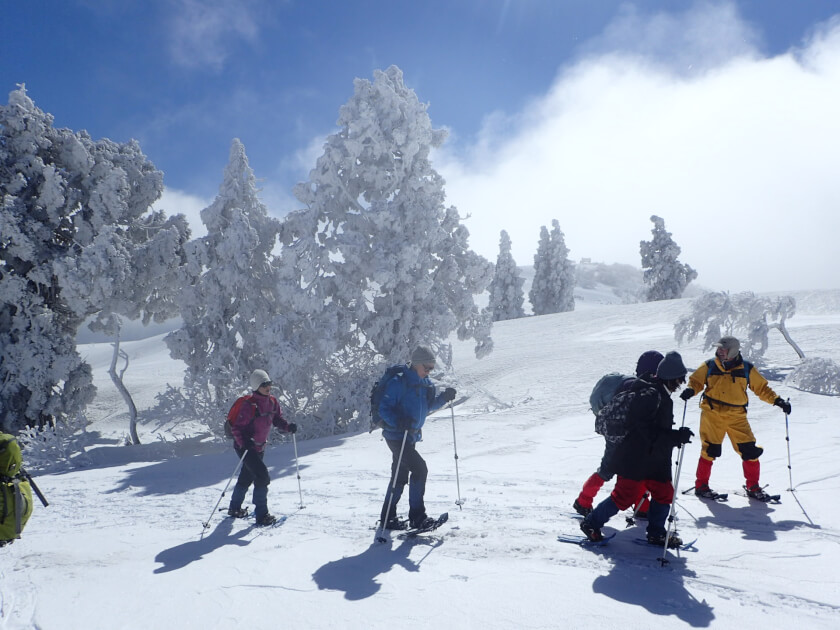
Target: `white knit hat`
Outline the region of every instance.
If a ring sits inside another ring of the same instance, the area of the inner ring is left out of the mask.
[[[273,384],[269,376],[266,371],[259,369],[255,369],[251,374],[249,378],[249,382],[252,390],[256,391],[261,385],[266,384]]]

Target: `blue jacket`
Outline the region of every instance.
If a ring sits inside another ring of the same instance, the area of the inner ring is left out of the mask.
[[[429,413],[444,406],[443,394],[435,395],[435,387],[428,378],[421,378],[414,369],[409,368],[401,375],[395,375],[386,385],[379,407],[379,412],[385,424],[383,431],[383,437],[388,440],[402,440],[404,434],[396,428],[400,418],[406,417],[411,419],[411,429],[406,440],[413,443],[422,440],[421,430]]]

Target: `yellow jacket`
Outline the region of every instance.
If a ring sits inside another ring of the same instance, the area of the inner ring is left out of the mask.
[[[729,367],[725,367],[717,357],[702,364],[693,372],[688,381],[688,387],[697,393],[704,393],[700,404],[701,408],[710,409],[721,408],[746,408],[749,401],[747,391],[748,386],[760,399],[772,405],[778,397],[767,381],[751,363],[745,361],[740,357],[729,363]]]

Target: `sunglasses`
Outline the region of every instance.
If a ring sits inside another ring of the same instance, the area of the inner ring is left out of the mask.
[[[270,381],[269,381],[262,383],[260,386],[260,388],[265,387],[270,387],[274,384]]]
[[[431,372],[435,368],[434,364],[431,365],[427,364],[423,364],[423,366],[422,366],[427,372]]]

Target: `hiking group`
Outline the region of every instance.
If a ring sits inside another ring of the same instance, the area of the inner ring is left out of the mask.
[[[598,469],[586,480],[572,508],[584,517],[580,528],[591,542],[603,541],[602,527],[619,512],[635,505],[635,515],[647,517],[647,542],[677,548],[683,542],[665,528],[675,495],[671,469],[672,451],[689,443],[695,432],[683,425],[676,429],[671,395],[686,382],[687,370],[679,353],[672,351],[664,355],[652,349],[639,356],[634,376],[611,373],[599,379],[589,400],[596,417],[596,431],[605,437],[605,449]],[[428,468],[417,447],[428,414],[456,400],[456,389],[448,387],[439,392],[429,377],[437,361],[429,347],[417,346],[406,364],[388,368],[371,392],[371,429],[380,428],[391,457],[390,477],[380,514],[380,530],[424,529],[434,527],[436,521],[427,515],[424,500]],[[679,397],[686,402],[699,393],[701,411],[699,433],[702,444],[693,490],[699,498],[715,500],[723,497],[709,487],[713,461],[722,455],[722,443],[726,436],[742,459],[746,495],[764,502],[772,498],[761,488],[759,459],[762,454],[747,418],[748,388],[763,401],[780,407],[786,415],[791,413],[791,405],[776,394],[758,370],[741,356],[739,340],[728,335],[717,341],[715,357],[702,363],[688,378],[688,384]],[[297,425],[286,421],[276,398],[271,393],[272,381],[266,371],[257,368],[248,378],[252,393],[237,399],[227,416],[226,432],[233,440],[239,474],[226,512],[237,519],[250,515],[242,505],[252,484],[255,523],[260,527],[278,522],[268,509],[269,472],[263,460],[265,447],[272,426],[295,436]],[[48,504],[21,465],[20,450],[12,436],[0,435],[0,472],[2,511],[0,546],[18,538],[31,512],[31,493],[34,488],[44,505]],[[610,495],[595,506],[594,499],[601,487],[614,477],[618,477]],[[399,519],[396,508],[408,484],[408,519]]]
[[[596,417],[596,431],[605,437],[606,443],[599,469],[587,479],[572,506],[582,516],[581,529],[589,541],[597,542],[604,539],[601,529],[612,516],[635,505],[635,515],[648,517],[647,541],[652,544],[674,548],[682,545],[681,538],[665,529],[675,495],[671,467],[673,448],[689,444],[695,432],[683,425],[676,429],[671,396],[685,382],[688,372],[679,353],[648,351],[639,356],[634,377],[612,374],[606,375],[594,387],[590,401]],[[699,432],[702,444],[693,490],[699,498],[716,500],[723,497],[709,488],[712,464],[722,453],[723,440],[726,436],[742,459],[746,495],[765,502],[770,499],[759,483],[761,449],[758,445],[747,418],[748,389],[765,402],[780,407],[786,415],[791,413],[791,405],[776,394],[758,370],[740,355],[740,342],[733,336],[724,336],[715,345],[715,357],[706,361],[691,374],[680,398],[686,402],[699,393],[701,413]],[[616,484],[610,495],[595,507],[594,498],[602,485],[617,475]]]
[[[418,345],[407,364],[389,368],[374,388],[371,398],[372,411],[391,454],[391,475],[380,517],[381,529],[418,529],[431,526],[434,520],[427,515],[424,500],[428,469],[425,461],[417,451],[417,444],[422,438],[422,429],[428,414],[453,401],[456,395],[455,388],[446,388],[438,394],[428,375],[435,369],[436,358],[430,349]],[[234,441],[233,447],[242,467],[232,494],[227,514],[238,519],[250,515],[242,505],[252,483],[255,522],[258,526],[272,525],[278,520],[268,512],[267,499],[270,476],[263,460],[265,444],[272,426],[294,435],[297,429],[295,423],[286,423],[276,398],[270,394],[273,383],[265,371],[257,369],[250,376],[251,394],[238,398],[228,415],[229,435]],[[406,485],[410,487],[408,494],[409,511],[407,520],[396,517],[397,507]]]

